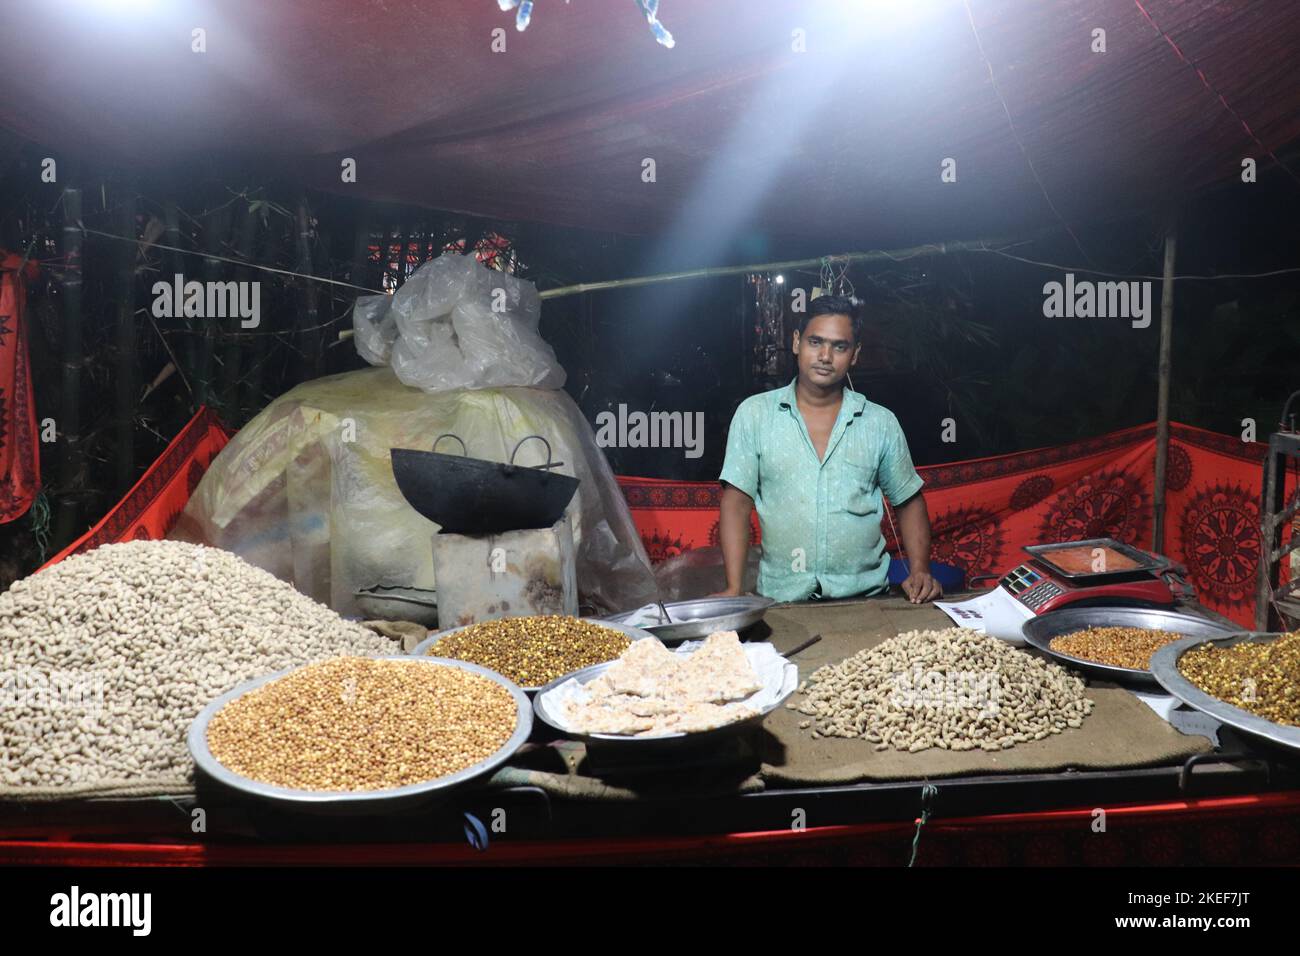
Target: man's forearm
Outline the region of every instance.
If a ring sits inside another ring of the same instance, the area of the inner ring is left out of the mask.
[[[749,545],[750,517],[752,510],[752,498],[733,488],[725,487],[721,495],[719,526],[719,538],[725,568],[727,589],[739,594],[743,589],[743,580]]]
[[[900,537],[910,572],[930,572],[931,530],[927,509],[922,493],[917,493],[895,512],[898,519]]]

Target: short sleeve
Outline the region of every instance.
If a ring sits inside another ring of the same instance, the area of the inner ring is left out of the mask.
[[[728,435],[726,451],[720,480],[729,484],[753,498],[757,496],[759,467],[758,448],[755,438],[754,407],[751,402],[743,402],[733,416]]]
[[[878,467],[878,484],[893,506],[901,505],[921,490],[924,482],[913,466],[905,435],[895,416],[891,413],[884,424],[881,458]]]

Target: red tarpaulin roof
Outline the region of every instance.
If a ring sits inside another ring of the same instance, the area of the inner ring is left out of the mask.
[[[678,42],[673,50],[657,45],[633,0],[540,0],[524,34],[492,0],[220,0],[72,0],[58,5],[26,3],[7,10],[0,41],[5,87],[0,123],[65,155],[80,154],[131,165],[184,165],[196,154],[238,154],[336,192],[505,218],[671,236],[755,226],[774,235],[836,237],[860,246],[995,233],[1057,223],[1008,124],[1008,111],[1041,181],[1067,222],[1121,212],[1207,183],[1239,177],[1242,157],[1255,156],[1263,173],[1273,164],[1207,82],[1273,151],[1300,137],[1300,89],[1292,70],[1300,23],[1291,3],[1140,0],[1148,13],[1204,75],[1185,63],[1133,0],[970,0],[970,12],[1006,107],[997,96],[962,0],[829,0],[819,3],[662,0],[659,16]],[[341,185],[338,162],[345,156],[358,160],[358,182]],[[207,53],[191,52],[191,28],[206,28]],[[940,182],[941,161],[957,160],[957,183]],[[507,52],[493,53],[491,30],[505,28]],[[645,158],[656,160],[656,183],[641,182]],[[1094,28],[1106,30],[1106,53],[1092,52]],[[794,52],[801,29],[806,53]]]

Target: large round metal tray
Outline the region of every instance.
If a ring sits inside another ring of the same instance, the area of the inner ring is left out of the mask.
[[[667,603],[666,607],[672,622],[640,626],[667,644],[706,636],[717,631],[740,630],[761,620],[767,609],[775,603],[774,599],[758,596],[739,596],[735,597],[713,597]],[[639,611],[629,611],[607,617],[601,623],[624,623],[632,619]]]
[[[1131,627],[1174,632],[1187,636],[1214,637],[1233,633],[1232,628],[1199,616],[1157,609],[1111,606],[1067,608],[1042,614],[1028,620],[1022,625],[1022,633],[1029,644],[1073,668],[1102,679],[1159,686],[1151,671],[1117,666],[1077,657],[1052,649],[1050,643],[1053,638],[1093,627]]]
[[[568,680],[575,679],[585,684],[601,675],[614,662],[608,662],[583,669],[549,683],[534,696],[533,705],[538,719],[566,737],[605,747],[644,753],[661,749],[671,751],[679,749],[682,745],[721,740],[761,724],[768,715],[784,704],[797,688],[797,665],[788,661],[785,667],[796,668],[796,677],[789,692],[780,696],[776,701],[749,718],[706,731],[687,733],[677,733],[652,737],[640,737],[612,734],[586,734],[568,730],[547,710],[544,700],[546,694]]]
[[[1182,654],[1208,641],[1224,648],[1242,642],[1271,642],[1285,635],[1277,633],[1253,632],[1237,632],[1226,636],[1202,636],[1190,637],[1161,648],[1152,658],[1152,670],[1157,680],[1166,691],[1190,706],[1229,726],[1286,747],[1300,750],[1300,727],[1277,723],[1227,703],[1202,690],[1182,675],[1177,666]]]
[[[442,638],[456,633],[474,625],[464,625],[459,627],[451,628],[434,633],[418,644],[409,652],[413,656],[423,656]],[[638,640],[655,637],[655,635],[645,630],[604,620],[591,619],[591,622],[623,633],[633,640]],[[538,692],[539,687],[523,687],[524,693],[531,695]],[[566,675],[562,680],[572,675]]]
[[[431,665],[457,667],[489,678],[509,691],[517,705],[517,725],[511,737],[491,756],[454,774],[420,783],[378,791],[311,791],[294,789],[256,781],[230,771],[214,757],[208,747],[206,734],[209,721],[225,705],[246,693],[302,667],[289,668],[245,682],[209,703],[192,722],[187,737],[188,748],[197,767],[211,778],[233,789],[255,797],[316,812],[339,813],[377,813],[433,799],[485,775],[506,761],[527,741],[534,723],[529,700],[520,688],[498,673],[477,665],[455,660],[427,657],[422,659]],[[410,662],[410,655],[378,658]]]

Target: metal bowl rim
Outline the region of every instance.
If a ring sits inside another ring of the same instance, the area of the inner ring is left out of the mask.
[[[569,481],[580,485],[581,478],[558,471],[544,469],[540,467],[462,456],[451,455],[419,449],[392,447],[390,451],[390,460],[399,454],[403,460],[415,467],[420,457],[433,456],[436,462],[450,468],[465,468],[472,471],[508,479],[515,477],[520,472],[530,473],[542,478],[564,479],[558,482],[562,485]]]
[[[513,734],[498,750],[484,760],[447,776],[402,787],[376,791],[311,791],[282,787],[253,780],[228,769],[211,754],[207,744],[206,731],[211,718],[226,704],[263,685],[311,665],[299,665],[246,681],[208,703],[191,723],[187,736],[187,745],[196,766],[218,782],[251,795],[288,803],[319,805],[380,803],[404,800],[438,792],[472,781],[507,761],[528,740],[533,724],[533,713],[530,701],[519,687],[499,673],[478,665],[446,658],[423,657],[416,659],[444,666],[454,666],[489,678],[510,692],[516,703],[517,723]],[[370,659],[412,661],[411,655],[384,655]]]
[[[538,690],[533,699],[533,706],[537,717],[547,726],[571,739],[602,744],[650,745],[682,741],[693,742],[715,735],[721,736],[754,723],[760,723],[779,708],[798,690],[798,665],[787,659],[785,665],[796,669],[795,685],[790,692],[781,696],[773,704],[751,717],[705,731],[689,733],[681,732],[650,737],[640,737],[625,735],[583,733],[567,730],[549,717],[542,703],[544,695],[570,679],[576,679],[584,685],[613,663],[609,662],[593,665],[552,681]]]
[[[408,656],[415,656],[433,660],[455,660],[448,658],[424,657],[424,651],[433,646],[438,640],[479,623],[491,623],[489,622],[475,622],[475,624],[462,625],[430,633],[426,638],[413,647]],[[642,629],[605,620],[580,618],[580,619],[621,632],[633,640],[651,639],[660,640],[654,634]],[[527,694],[537,694],[541,687],[520,687]],[[572,672],[556,679],[563,681],[577,672]],[[590,666],[603,666],[599,664]]]
[[[645,625],[644,628],[662,641],[676,643],[707,635],[708,631],[700,630],[698,626],[707,621],[727,622],[731,619],[753,617],[738,626],[719,628],[718,624],[709,624],[714,628],[739,630],[752,625],[763,619],[767,610],[777,603],[774,599],[759,595],[741,595],[727,598],[700,598],[664,603],[667,609],[699,604],[707,601],[728,602],[737,602],[740,606],[729,611],[712,617]],[[622,623],[637,612],[639,608],[604,617],[601,621],[609,623]],[[685,629],[691,633],[675,633]]]
[[[1064,608],[1028,618],[1022,625],[1021,632],[1026,642],[1035,648],[1075,667],[1109,676],[1155,682],[1153,670],[1129,668],[1081,658],[1050,648],[1050,640],[1062,634],[1055,634],[1045,638],[1038,634],[1033,626],[1036,622],[1049,620],[1053,623],[1061,622],[1068,616],[1082,618],[1096,614],[1134,613],[1159,615],[1166,618],[1189,621],[1199,626],[1206,626],[1216,629],[1225,636],[1234,632],[1226,625],[1186,613],[1161,609],[1120,606],[1095,606],[1084,608]],[[1117,626],[1139,626],[1135,625],[1110,625],[1093,622],[1080,626],[1080,630],[1090,627]]]
[[[1170,694],[1189,706],[1223,723],[1282,745],[1300,749],[1300,726],[1280,724],[1221,700],[1204,691],[1183,676],[1177,665],[1185,652],[1210,641],[1225,642],[1224,647],[1243,642],[1275,641],[1290,632],[1267,632],[1239,630],[1217,637],[1205,635],[1189,637],[1161,648],[1153,657],[1152,670],[1158,682]]]

